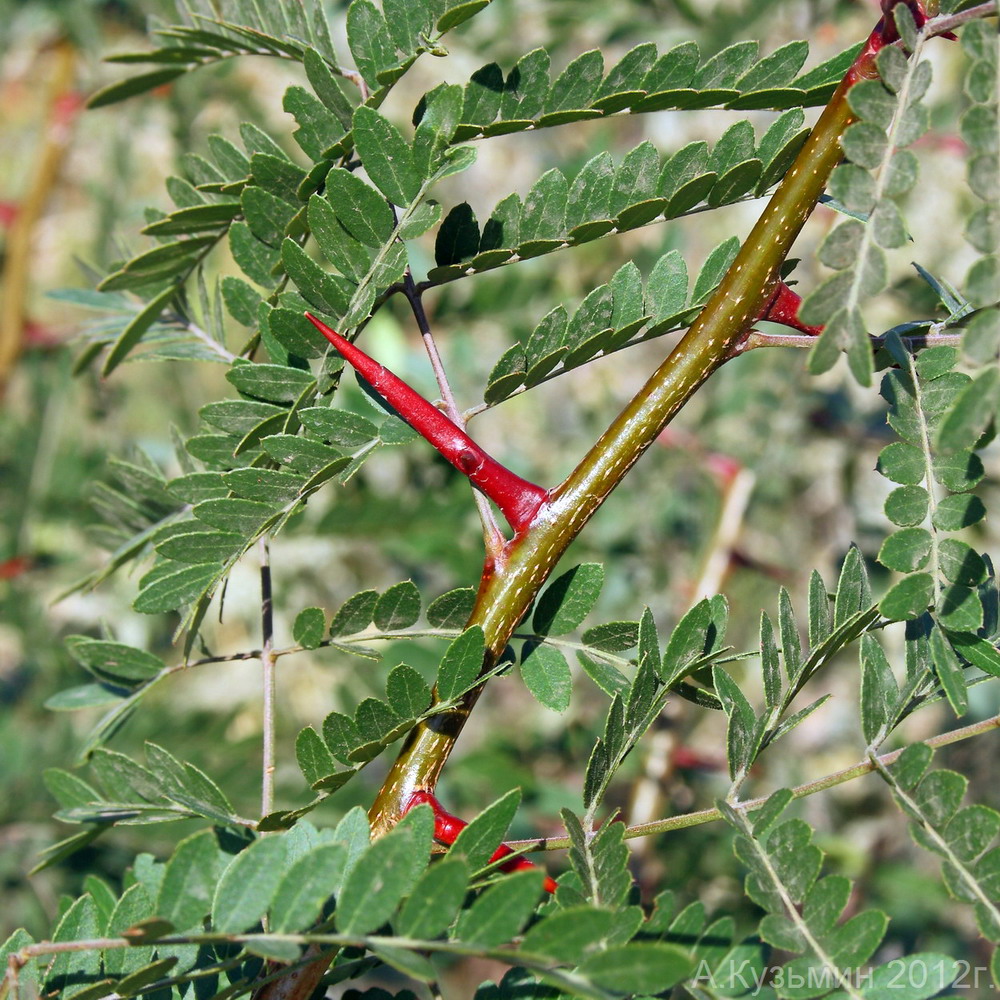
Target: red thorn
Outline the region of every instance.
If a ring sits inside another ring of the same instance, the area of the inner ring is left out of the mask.
[[[34,567],[35,561],[33,557],[24,555],[18,555],[0,562],[0,579],[13,579],[26,573]]]
[[[403,810],[404,814],[419,805],[425,803],[431,806],[434,816],[435,827],[434,832],[435,839],[445,845],[452,845],[460,833],[468,824],[464,821],[446,811],[432,794],[424,790],[418,790],[411,795]],[[534,869],[537,865],[523,857],[517,856],[499,866],[501,870],[507,872]],[[508,845],[502,843],[494,852],[490,859],[490,865],[514,853]],[[555,892],[558,886],[555,880],[546,874],[543,884],[545,891],[551,894]]]
[[[0,201],[0,229],[6,229],[12,226],[19,212],[19,206],[16,202],[10,201]]]
[[[449,418],[394,374],[311,314],[305,313],[308,319],[386,402],[390,405],[453,466],[469,478],[473,485],[494,502],[517,533],[526,530],[549,495],[546,490],[516,475],[488,454]]]
[[[500,869],[506,872],[526,870],[538,868],[538,866],[521,855],[499,865]],[[513,853],[512,849],[505,844],[501,844],[489,859],[491,864]],[[543,881],[543,887],[547,893],[554,894],[558,886],[556,881],[546,874]]]
[[[783,282],[779,282],[769,302],[758,318],[786,326],[811,336],[817,336],[822,333],[823,327],[806,325],[799,318],[799,309],[802,299]]]
[[[844,78],[844,82],[848,88],[861,79],[876,77],[875,57],[882,48],[899,40],[899,35],[893,15],[894,9],[901,4],[907,6],[912,14],[916,28],[920,30],[929,19],[924,4],[923,0],[882,0],[880,5],[883,15],[869,36],[864,46]],[[941,36],[955,40],[956,36],[950,31]]]
[[[909,8],[914,17],[915,24],[918,31],[922,29],[927,22],[931,17],[925,9],[924,0],[905,0],[906,4]],[[958,41],[958,36],[953,32],[949,31],[938,36],[949,40]]]
[[[69,91],[56,98],[52,108],[52,119],[55,126],[64,127],[70,125],[78,116],[85,106],[85,99],[82,94],[74,91]]]
[[[842,85],[849,88],[862,79],[871,79],[877,77],[877,71],[875,67],[875,56],[886,45],[896,40],[897,36],[894,20],[883,15],[868,37],[862,49],[852,64],[844,78]]]
[[[892,35],[883,39],[888,43],[898,39],[898,32],[895,27],[895,20],[892,16],[895,7],[902,5],[908,7],[913,17],[918,32],[929,19],[923,0],[882,0],[881,7],[883,14],[888,17],[892,27],[886,31],[886,36]]]

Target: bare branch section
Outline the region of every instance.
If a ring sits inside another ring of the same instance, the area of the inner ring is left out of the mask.
[[[733,354],[742,354],[754,349],[774,347],[787,347],[811,350],[816,344],[815,336],[803,334],[769,334],[754,329]],[[947,332],[937,333],[929,330],[926,334],[909,336],[900,338],[908,349],[918,350],[934,346],[960,346],[963,334]],[[885,341],[885,336],[871,338],[873,351],[880,349]]]
[[[969,22],[997,15],[1000,11],[1000,5],[994,0],[975,6],[954,14],[937,17],[928,21],[924,28],[924,33],[931,37],[944,35]]]

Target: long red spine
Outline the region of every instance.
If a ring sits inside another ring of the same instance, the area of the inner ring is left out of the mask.
[[[464,475],[499,508],[516,533],[527,528],[548,496],[547,490],[516,475],[487,453],[447,416],[394,374],[311,314],[305,313],[308,319],[371,386],[392,407],[449,462]]]

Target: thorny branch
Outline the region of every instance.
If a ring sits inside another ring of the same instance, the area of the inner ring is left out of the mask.
[[[550,491],[540,513],[504,547],[501,558],[487,565],[469,624],[482,626],[488,647],[483,669],[489,670],[568,545],[673,417],[711,374],[724,363],[773,302],[780,282],[780,268],[841,157],[840,137],[854,120],[846,95],[857,80],[874,77],[876,53],[896,38],[894,23],[886,17],[875,27],[730,267],[698,318],[663,363],[564,482]],[[461,708],[437,716],[412,731],[369,813],[373,831],[378,836],[395,824],[415,791],[432,791],[481,689],[470,692]]]

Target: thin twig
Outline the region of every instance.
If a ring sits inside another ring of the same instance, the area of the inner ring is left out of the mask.
[[[423,306],[421,295],[417,290],[411,274],[407,269],[403,283],[403,291],[410,304],[424,343],[447,414],[457,425],[464,428],[465,422],[458,408]]]
[[[818,340],[815,336],[800,334],[773,334],[752,330],[744,341],[733,351],[734,355],[743,354],[753,349],[775,347],[787,347],[803,349],[812,349]],[[958,346],[962,339],[962,333],[929,332],[900,338],[909,348],[920,349],[931,346],[946,345]],[[878,349],[884,344],[885,336],[870,337],[874,349]]]
[[[315,647],[306,647],[299,644],[280,648],[271,647],[270,654],[274,661],[284,656],[327,647],[342,648],[369,642],[428,638],[455,639],[462,630],[441,628],[415,629],[369,633],[365,631],[322,641]],[[227,654],[212,655],[166,667],[147,683],[193,667],[219,663],[262,659],[263,649],[255,649]],[[602,658],[617,662],[621,659],[583,645],[547,637],[548,642],[573,648],[588,649]],[[536,638],[532,635],[524,635],[519,638]],[[622,663],[627,665],[628,661],[621,658]]]
[[[258,649],[242,652],[227,654],[207,656],[200,659],[176,665],[168,669],[172,672],[203,665],[217,663],[260,659],[263,651]],[[280,655],[282,651],[275,651],[274,656]]]
[[[722,818],[720,810],[711,808],[629,827],[623,836],[628,839],[664,833],[714,822]],[[802,798],[876,771],[876,764],[868,759],[853,766],[797,786],[792,789],[793,798]],[[1000,714],[984,720],[922,741],[931,748],[940,748],[1000,728]],[[541,850],[554,850],[565,849],[572,846],[568,837],[507,841],[507,845],[519,853]],[[736,804],[735,808],[746,811],[760,807],[767,801],[768,795]],[[907,747],[880,756],[876,759],[885,767],[894,763]]]
[[[926,36],[933,37],[946,33],[970,21],[996,15],[1000,6],[996,0],[988,2],[955,14],[934,18],[927,22],[922,30]]]
[[[273,613],[271,573],[269,561],[269,547],[265,538],[259,540],[260,559],[262,642],[260,657],[262,668],[263,694],[262,703],[263,710],[262,755],[262,817],[273,811],[275,759],[275,658],[273,648]]]
[[[410,305],[422,337],[425,349],[430,361],[447,415],[460,428],[464,429],[467,422],[458,407],[423,306],[421,294],[413,280],[409,268],[404,276],[403,291]],[[504,542],[504,537],[492,508],[487,498],[477,490],[473,490],[473,496],[481,519],[487,552],[498,553]]]
[[[369,90],[366,82],[359,72],[343,68],[339,68],[335,72],[355,85],[358,89],[360,93],[362,103],[367,103],[369,96]]]

